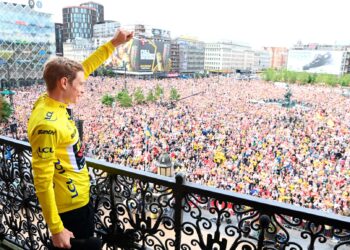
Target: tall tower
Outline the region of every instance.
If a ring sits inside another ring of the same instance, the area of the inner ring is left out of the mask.
[[[94,8],[82,6],[71,6],[63,8],[63,42],[67,41],[68,39],[72,40],[78,38],[92,38],[93,34],[93,26],[96,22],[96,9]]]
[[[93,8],[96,10],[96,23],[100,23],[104,22],[104,6],[100,4],[93,2],[85,2],[87,3],[83,3],[79,5],[82,6]]]

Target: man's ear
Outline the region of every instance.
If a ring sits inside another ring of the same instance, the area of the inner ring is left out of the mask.
[[[61,77],[63,78],[59,79],[58,83],[58,87],[63,90],[66,90],[67,88],[68,82],[68,78],[66,77]]]

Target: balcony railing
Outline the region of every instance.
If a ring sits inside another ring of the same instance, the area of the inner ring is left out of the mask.
[[[335,249],[350,249],[350,218],[249,196],[198,185],[186,182],[184,176],[178,174],[174,179],[91,159],[86,159],[91,171],[91,195],[94,207],[96,236],[102,239],[105,249],[174,249],[178,250],[201,249],[306,249],[310,250]],[[24,249],[47,249],[50,245],[50,235],[35,194],[31,169],[31,152],[29,144],[0,136],[0,239]]]

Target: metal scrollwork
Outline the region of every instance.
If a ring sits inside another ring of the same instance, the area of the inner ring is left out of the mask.
[[[342,229],[339,229],[335,227],[333,227],[331,231],[332,231],[332,233],[333,237],[337,238],[339,241],[335,246],[334,248],[335,250],[342,249],[342,247],[346,247],[344,246],[350,247],[350,229],[346,230]]]
[[[97,210],[97,218],[96,229],[100,234],[107,246],[111,248],[115,246],[129,248],[142,249],[147,246],[156,249],[170,249],[174,247],[174,239],[170,239],[162,240],[167,235],[165,231],[170,231],[174,230],[174,220],[171,212],[174,208],[174,201],[173,194],[171,189],[160,185],[118,175],[112,175],[105,173],[99,173],[103,180],[99,179],[92,189],[92,196],[96,197],[95,206]]]
[[[273,250],[303,250],[329,249],[342,250],[350,247],[350,223],[347,217],[335,217],[336,215],[326,215],[313,210],[306,213],[298,208],[259,200],[253,202],[249,198],[214,190],[185,183],[177,177],[174,181],[150,174],[145,175],[113,166],[87,159],[88,166],[95,166],[89,169],[91,180],[91,196],[94,206],[96,235],[102,239],[105,249],[145,249],[168,250],[212,249]],[[29,147],[0,137],[0,240],[6,240],[23,249],[48,249],[50,244],[50,235],[35,194],[31,169],[31,152]],[[329,225],[325,225],[323,221],[326,217]]]
[[[31,169],[31,152],[22,148],[1,144],[0,162],[1,166],[0,171],[0,220],[1,224],[0,229],[1,238],[5,239],[15,245],[28,249],[43,249],[47,247],[49,236],[48,229],[41,212],[35,193]]]

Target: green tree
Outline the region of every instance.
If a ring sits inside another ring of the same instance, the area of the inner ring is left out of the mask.
[[[136,87],[138,88],[136,89],[134,95],[134,99],[137,104],[141,104],[145,102],[145,97],[141,88],[140,87]]]
[[[317,74],[316,73],[312,73],[312,75],[310,72],[309,77],[309,81],[308,81],[310,84],[314,84],[316,82]]]
[[[302,72],[298,74],[297,77],[298,82],[300,82],[302,84],[307,84],[309,80],[309,74],[306,72]]]
[[[350,74],[346,74],[340,77],[342,78],[339,79],[339,83],[340,85],[346,87],[344,86],[348,87],[350,84]]]
[[[9,117],[12,115],[13,111],[13,110],[10,104],[1,96],[0,97],[0,122],[4,122],[8,121]]]
[[[120,101],[120,106],[123,107],[131,107],[132,105],[132,99],[131,97],[128,93],[122,97]]]
[[[326,83],[326,81],[327,75],[325,74],[317,74],[316,80],[314,80],[318,83]]]
[[[326,84],[332,86],[336,86],[338,82],[338,79],[336,75],[330,75],[330,74],[326,77],[325,82]]]
[[[107,105],[105,106],[110,106],[110,107],[114,104],[112,103],[116,100],[113,98],[113,96],[107,94],[103,96],[102,99],[102,104]]]
[[[123,90],[121,91],[117,94],[116,99],[119,103],[121,107],[131,107],[132,105],[132,99],[127,90]]]
[[[153,90],[149,90],[148,95],[147,93],[146,101],[149,102],[153,102],[157,99],[156,98],[153,93]]]
[[[158,99],[162,96],[163,96],[164,92],[163,86],[162,88],[158,83],[155,89],[155,98]]]
[[[283,80],[283,73],[280,71],[275,71],[275,73],[272,79],[272,81],[277,82],[279,82]]]
[[[285,69],[284,69],[280,71],[282,72],[281,73],[282,77],[281,76],[282,79],[281,80],[285,82],[288,82],[289,80],[289,76],[290,72]]]
[[[263,72],[263,79],[266,81],[273,81],[274,77],[276,73],[275,70],[274,70],[270,68]]]
[[[288,77],[288,82],[291,83],[295,83],[297,79],[297,74],[296,72],[288,71],[288,75],[287,73]]]
[[[112,69],[108,68],[109,69],[106,69],[105,75],[109,77],[115,77],[116,75],[116,74]]]
[[[124,89],[122,90],[121,91],[117,93],[116,98],[115,96],[116,101],[120,102],[120,101],[126,93],[127,94],[128,94],[127,90]]]
[[[170,98],[171,100],[175,100],[176,101],[180,99],[180,95],[175,87],[172,87],[170,91]]]

